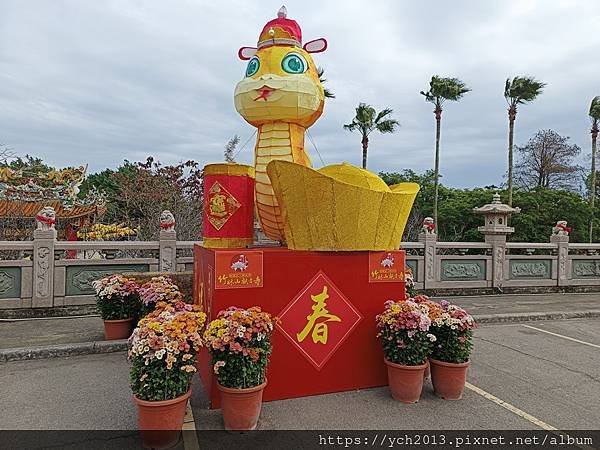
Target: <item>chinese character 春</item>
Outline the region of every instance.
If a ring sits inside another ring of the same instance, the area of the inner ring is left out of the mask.
[[[316,303],[310,308],[313,310],[312,314],[306,317],[308,322],[304,328],[300,333],[297,333],[297,341],[302,343],[312,329],[311,337],[314,343],[319,342],[323,344],[327,344],[328,334],[328,327],[327,322],[333,321],[336,322],[342,322],[339,317],[328,312],[325,301],[330,297],[327,293],[327,286],[324,286],[323,291],[317,295],[311,295],[312,301]],[[319,319],[325,319],[318,322]]]

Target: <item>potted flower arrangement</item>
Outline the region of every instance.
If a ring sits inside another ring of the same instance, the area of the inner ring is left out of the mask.
[[[438,303],[434,301],[430,300],[428,296],[421,294],[411,295],[411,300],[418,304],[427,306],[427,314],[429,318],[432,323],[436,319],[443,313],[442,309]],[[429,379],[431,375],[430,368],[430,364],[428,360],[427,365],[425,370],[424,377],[425,379]],[[431,328],[430,331],[434,331]]]
[[[155,310],[140,320],[130,339],[128,355],[132,365],[130,376],[134,400],[138,407],[138,419],[144,445],[149,448],[168,448],[177,442],[183,423],[187,401],[191,394],[190,384],[195,368],[195,356],[203,344],[201,334],[207,316],[199,310],[199,306],[178,302],[171,304],[160,301]]]
[[[115,274],[93,281],[92,285],[96,292],[96,302],[98,310],[104,322],[105,336],[106,340],[123,339],[130,336],[132,328],[133,319],[136,315],[139,308],[138,285],[134,280],[119,274]]]
[[[427,360],[436,337],[428,331],[431,323],[427,314],[428,307],[410,300],[395,302],[390,300],[384,303],[384,312],[376,316],[378,335],[382,340],[385,364],[387,365],[389,386],[393,398],[404,403],[414,403],[418,401],[422,390],[424,374],[427,364]]]
[[[432,320],[432,331],[437,339],[430,359],[432,383],[434,387],[434,391],[439,397],[449,400],[459,400],[463,394],[472,346],[472,334],[477,322],[463,309],[444,300],[440,302],[441,314]]]
[[[273,329],[273,321],[270,314],[262,311],[260,307],[253,307],[246,309],[231,307],[218,313],[217,318],[208,325],[204,335],[207,348],[211,354],[214,373],[217,378],[217,386],[221,393],[221,406],[225,428],[229,430],[251,430],[256,428],[261,408],[263,391],[267,383],[266,370],[268,359],[272,349],[270,339]]]
[[[180,291],[178,286],[174,284],[170,277],[161,275],[153,277],[148,281],[142,284],[139,289],[139,293],[141,304],[141,318],[153,311],[158,303],[162,302],[169,303],[175,303],[179,301],[183,301],[183,295]]]

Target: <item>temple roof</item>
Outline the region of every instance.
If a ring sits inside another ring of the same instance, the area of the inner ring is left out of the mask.
[[[84,198],[78,198],[79,187],[84,179],[87,167],[81,166],[77,168],[68,168],[43,172],[29,173],[22,169],[17,170],[6,167],[0,167],[0,217],[34,217],[45,206],[52,206],[55,210],[58,218],[76,218],[105,212],[105,201],[102,195],[94,191]]]

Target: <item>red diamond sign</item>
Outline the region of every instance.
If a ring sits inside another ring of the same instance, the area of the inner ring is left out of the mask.
[[[241,205],[237,199],[230,193],[216,180],[208,192],[208,204],[209,208],[208,215],[208,220],[216,230],[220,230],[231,217],[240,207]]]
[[[321,369],[337,349],[350,334],[357,324],[362,320],[362,316],[328,277],[321,270],[296,296],[278,316],[279,320],[278,328],[303,354],[317,370]]]

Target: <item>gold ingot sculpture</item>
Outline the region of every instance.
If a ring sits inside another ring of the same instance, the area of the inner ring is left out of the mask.
[[[419,188],[417,183],[402,183],[388,187],[378,176],[366,170],[347,164],[327,166],[317,170],[290,162],[274,160],[267,165],[267,172],[271,180],[274,192],[281,207],[286,241],[289,249],[326,251],[391,250],[399,248],[406,223]]]

